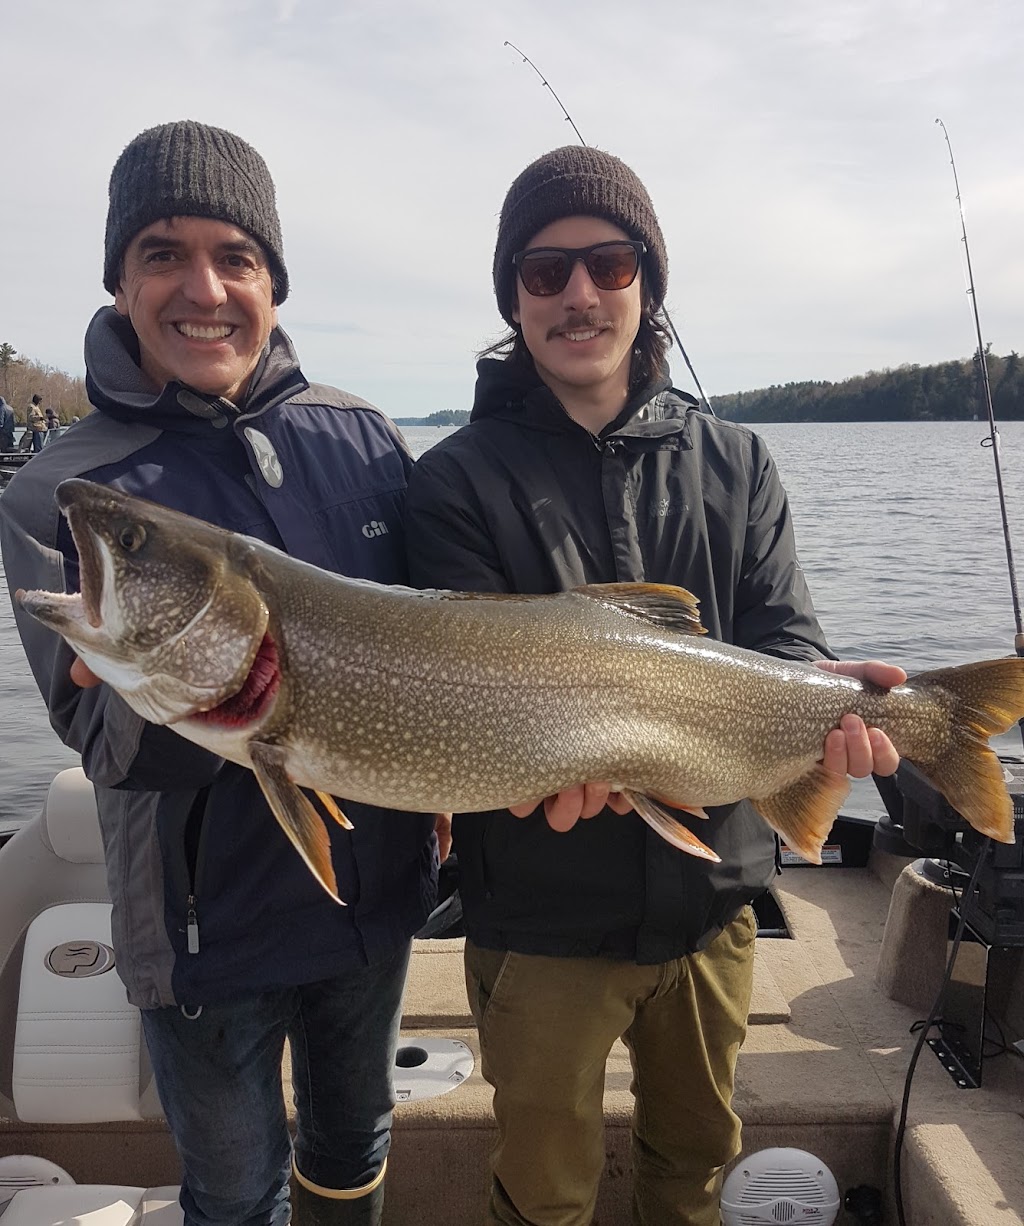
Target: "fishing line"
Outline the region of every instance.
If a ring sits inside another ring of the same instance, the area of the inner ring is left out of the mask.
[[[557,94],[544,75],[530,58],[509,40],[505,40],[503,45],[511,48],[533,69],[544,87],[549,91],[561,110],[565,119],[572,127],[581,145],[588,146],[568,111]],[[703,389],[668,311],[662,303],[663,312],[674,341],[682,356],[700,396],[701,400],[711,415],[715,416],[713,408]]]
[[[949,152],[960,218],[968,281],[967,293],[971,301],[977,341],[976,361],[989,424],[989,436],[979,445],[991,448],[993,455],[1015,623],[1014,649],[1017,656],[1024,656],[1024,629],[1013,554],[1000,459],[999,433],[995,422],[986,353],[982,335],[963,207],[953,152],[947,130],[941,118],[936,118],[934,122],[941,127]],[[1024,724],[1021,728],[1024,737]]]

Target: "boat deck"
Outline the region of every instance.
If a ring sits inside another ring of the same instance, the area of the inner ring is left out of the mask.
[[[813,1151],[832,1169],[842,1193],[865,1183],[885,1190],[886,1220],[893,1223],[891,1153],[907,1067],[915,1039],[909,1027],[928,1011],[892,1001],[875,983],[893,884],[908,861],[872,852],[869,868],[790,868],[774,890],[793,938],[759,940],[751,1024],[739,1061],[735,1104],[744,1121],[744,1152],[782,1144]],[[1024,1226],[1024,1118],[1024,1062],[1009,1055],[985,1061],[981,1089],[960,1090],[929,1049],[924,1049],[915,1076],[903,1158],[905,1203],[910,1226]],[[489,1090],[477,1068],[464,1084],[442,1096],[398,1105],[384,1219],[391,1226],[478,1223],[483,1219],[488,1149],[493,1138]],[[151,1185],[177,1182],[177,1162],[162,1121],[57,1128],[0,1120],[0,1153],[38,1153],[62,1164],[80,1181],[105,1180]],[[416,942],[402,1033],[413,1042],[418,1035],[460,1038],[478,1055],[478,1042],[465,1001],[459,940]],[[620,1043],[609,1058],[606,1087],[607,1163],[595,1221],[600,1226],[625,1226],[629,1221],[629,1123],[632,1106],[628,1057]],[[686,1052],[680,1052],[680,1076],[686,1076]]]

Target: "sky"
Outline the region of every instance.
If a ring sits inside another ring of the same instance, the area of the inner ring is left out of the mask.
[[[976,346],[953,171],[938,116],[947,127],[961,189],[983,337],[997,354],[1024,347],[1024,5],[1015,0],[637,0],[632,1],[342,0],[34,0],[5,5],[0,46],[4,85],[0,187],[0,338],[29,358],[82,375],[82,337],[93,312],[111,301],[101,283],[108,174],[122,147],[146,127],[184,117],[231,129],[261,151],[275,178],[292,293],[279,314],[309,378],[355,391],[396,417],[471,406],[476,353],[502,334],[490,279],[496,227],[503,197],[515,176],[536,156],[577,139],[551,91],[557,93],[585,141],[622,157],[645,182],[659,216],[669,253],[668,311],[707,396],[812,379],[838,380],[871,370],[968,357]],[[678,352],[672,351],[673,381],[686,391],[697,390]]]

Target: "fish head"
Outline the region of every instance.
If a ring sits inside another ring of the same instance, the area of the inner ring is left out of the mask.
[[[246,568],[246,555],[253,547],[246,539],[181,513],[83,479],[62,481],[55,496],[69,524],[79,557],[80,593],[18,592],[21,607],[62,636],[95,674],[116,689],[135,711],[153,723],[166,724],[216,707],[243,688],[268,630],[269,610]]]

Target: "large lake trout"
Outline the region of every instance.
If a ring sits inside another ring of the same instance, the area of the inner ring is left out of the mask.
[[[901,754],[917,764],[977,831],[1012,843],[1012,805],[988,738],[1024,716],[1024,660],[1009,657],[920,674],[888,692],[818,669],[708,640],[693,596],[679,588],[642,584],[595,585],[546,596],[489,596],[382,586],[326,573],[264,544],[92,482],[70,479],[56,490],[80,555],[81,593],[18,592],[22,607],[65,638],[81,658],[140,715],[254,771],[274,815],[326,890],[337,898],[326,826],[302,786],[316,793],[333,819],[348,824],[333,796],[404,810],[469,812],[504,807],[584,782],[610,781],[627,795],[640,815],[672,843],[691,854],[718,859],[665,805],[692,811],[748,798],[791,848],[814,863],[850,785],[820,765],[825,735],[850,711],[885,731]]]

